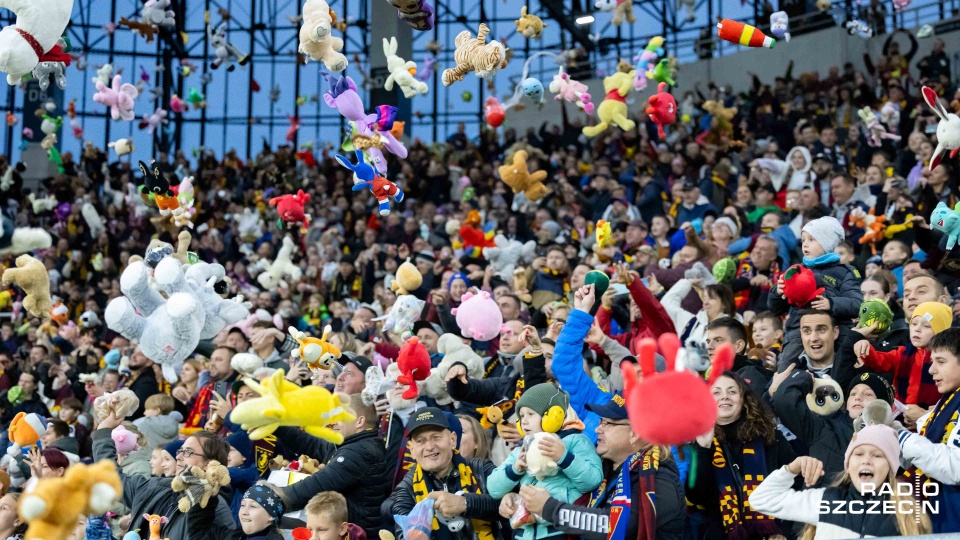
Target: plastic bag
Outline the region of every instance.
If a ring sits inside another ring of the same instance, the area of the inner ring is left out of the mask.
[[[511,528],[518,529],[528,525],[535,524],[537,520],[535,515],[527,509],[522,499],[518,501],[517,508],[510,519]]]
[[[436,500],[428,498],[416,504],[408,515],[394,515],[395,520],[401,527],[404,537],[408,540],[429,540],[431,537],[433,521],[435,516],[434,505]]]

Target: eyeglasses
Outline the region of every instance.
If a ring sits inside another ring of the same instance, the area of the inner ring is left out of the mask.
[[[180,448],[176,453],[177,458],[183,457],[184,458],[189,458],[195,456],[204,457],[203,453],[198,453],[188,448]]]
[[[630,425],[629,421],[613,421],[606,419],[600,421],[599,427],[607,428],[615,426],[628,426]]]

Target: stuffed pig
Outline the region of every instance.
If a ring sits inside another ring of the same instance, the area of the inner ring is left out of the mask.
[[[503,317],[498,306],[488,292],[482,290],[478,295],[468,291],[461,298],[461,305],[450,312],[456,316],[456,321],[463,337],[471,338],[477,341],[489,341],[498,336],[503,325]]]

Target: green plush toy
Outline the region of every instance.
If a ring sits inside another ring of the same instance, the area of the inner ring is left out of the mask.
[[[882,300],[874,299],[865,301],[860,305],[858,327],[868,327],[875,323],[877,324],[877,333],[881,334],[887,331],[890,327],[892,323],[893,314],[887,303]]]
[[[733,280],[736,275],[738,264],[733,258],[724,258],[716,262],[713,267],[712,272],[714,277],[718,283],[727,283]]]
[[[609,277],[603,272],[596,270],[594,270],[587,273],[584,280],[584,285],[594,285],[595,291],[595,302],[590,311],[590,315],[595,315],[601,305],[601,298],[609,287],[610,283]]]

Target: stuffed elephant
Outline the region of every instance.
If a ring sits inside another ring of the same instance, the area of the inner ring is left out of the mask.
[[[142,261],[131,263],[121,275],[121,292],[125,295],[110,301],[105,312],[105,320],[109,328],[139,345],[142,351],[149,359],[161,364],[164,376],[170,383],[178,380],[173,366],[187,358],[197,348],[206,317],[203,301],[194,294],[186,284],[179,261],[169,256],[161,260],[154,272],[154,278],[159,289],[168,295],[168,300],[150,286],[150,270]]]
[[[516,240],[508,240],[504,235],[497,235],[494,239],[495,247],[488,247],[483,249],[483,255],[493,267],[496,274],[509,283],[512,279],[515,268],[519,265],[531,263],[535,256],[536,242],[530,241],[523,243]]]

